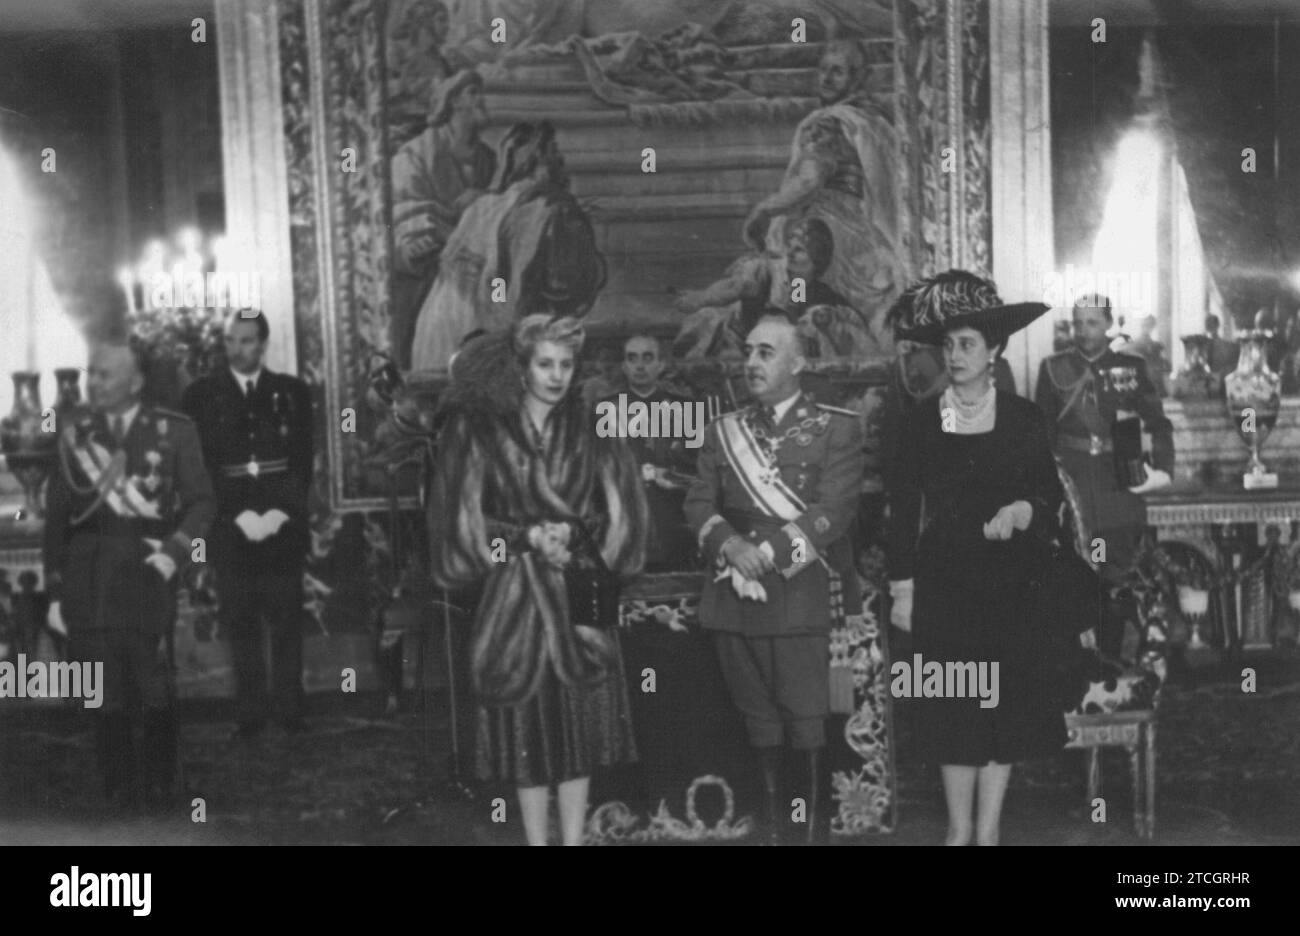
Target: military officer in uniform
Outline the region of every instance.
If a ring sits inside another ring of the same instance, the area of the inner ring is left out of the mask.
[[[695,451],[686,447],[683,440],[666,437],[654,438],[633,437],[628,439],[629,446],[640,465],[651,518],[646,567],[646,572],[669,571],[688,568],[694,553],[693,539],[683,517],[685,489],[695,470]],[[667,363],[659,340],[647,334],[634,334],[624,342],[622,370],[627,381],[627,403],[640,402],[650,406],[656,403],[691,407],[692,401],[662,385],[661,378]],[[620,394],[612,394],[603,400],[618,407]]]
[[[858,593],[848,532],[856,515],[864,471],[864,436],[856,413],[818,404],[800,390],[799,374],[806,363],[794,326],[780,313],[763,316],[746,338],[746,381],[755,401],[743,409],[720,417],[708,426],[699,456],[697,476],[684,503],[688,522],[714,572],[706,581],[700,609],[701,623],[712,635],[728,690],[742,717],[761,766],[768,842],[777,842],[783,747],[787,742],[806,756],[806,840],[823,841],[827,828],[824,750],[829,691],[829,634],[834,616],[853,603]]]
[[[1057,458],[1077,487],[1088,536],[1105,540],[1105,563],[1099,568],[1104,580],[1114,584],[1131,567],[1146,523],[1145,503],[1140,495],[1169,485],[1174,463],[1172,429],[1143,358],[1109,349],[1106,334],[1113,320],[1109,298],[1097,295],[1082,296],[1073,308],[1073,347],[1044,359],[1039,373],[1035,399],[1047,416]],[[1152,439],[1151,462],[1138,470],[1146,474],[1120,479],[1115,458],[1115,429],[1136,417]],[[1112,606],[1097,635],[1099,648],[1108,655],[1119,656],[1128,608]]]
[[[170,639],[176,613],[175,590],[178,572],[195,556],[216,509],[195,426],[182,414],[140,402],[144,376],[137,350],[123,342],[100,344],[91,350],[88,373],[89,410],[75,411],[59,429],[58,463],[48,490],[44,549],[50,628],[69,637],[71,659],[103,663],[104,698],[97,719],[96,746],[107,799],[113,808],[165,808],[173,798],[178,763]]]
[[[302,729],[303,575],[309,542],[308,504],[313,458],[310,390],[298,377],[270,371],[262,365],[270,329],[262,313],[244,309],[232,314],[224,326],[227,366],[193,383],[186,390],[181,406],[197,423],[206,462],[216,484],[218,510],[211,538],[221,626],[231,640],[237,686],[238,716],[237,740],[252,741],[260,736],[271,719],[289,734]],[[270,632],[273,696],[268,702],[266,667],[263,652],[264,625]]]

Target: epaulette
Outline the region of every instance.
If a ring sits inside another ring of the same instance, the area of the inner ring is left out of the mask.
[[[862,416],[858,412],[845,408],[818,402],[813,405],[820,409],[832,413],[856,418]]]

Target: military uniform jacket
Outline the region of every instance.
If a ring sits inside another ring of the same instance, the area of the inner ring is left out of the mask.
[[[694,551],[683,513],[684,489],[665,490],[642,476],[642,484],[649,508],[651,521],[648,534],[647,561],[650,569],[686,568],[692,560]],[[630,435],[626,440],[639,469],[645,465],[668,469],[678,475],[689,477],[694,476],[697,449],[687,448],[683,439],[670,437],[648,438]],[[695,405],[688,398],[659,386],[652,394],[643,397],[629,389],[624,391],[628,405],[639,402],[650,406],[655,403],[667,404],[680,403],[684,408]],[[612,394],[601,401],[618,407],[620,394]]]
[[[309,541],[308,503],[313,463],[310,388],[298,377],[263,369],[250,398],[238,384],[229,368],[224,367],[192,383],[185,392],[181,406],[196,422],[203,449],[203,456],[216,486],[218,511],[214,530],[219,562],[240,558],[259,563],[301,562]],[[250,543],[233,522],[245,509],[261,514],[277,508],[290,517],[278,533],[256,544]]]
[[[1154,467],[1173,475],[1174,463],[1172,425],[1165,414],[1143,358],[1109,349],[1090,362],[1075,347],[1046,358],[1041,365],[1035,399],[1048,418],[1048,429],[1054,450],[1078,487],[1091,533],[1111,528],[1142,525],[1145,521],[1145,501],[1120,486],[1113,467],[1112,427],[1120,411],[1136,413],[1152,439],[1151,457]]]
[[[1174,455],[1171,423],[1164,413],[1161,401],[1150,378],[1146,361],[1139,356],[1108,350],[1091,362],[1074,348],[1048,357],[1041,365],[1035,399],[1049,418],[1049,429],[1055,448],[1076,448],[1066,439],[1077,440],[1079,449],[1109,450],[1112,427],[1120,410],[1134,412],[1141,418],[1143,429],[1152,435],[1152,461],[1155,467],[1173,475]]]
[[[194,423],[180,412],[141,404],[120,445],[111,434],[107,417],[101,412],[82,411],[60,428],[58,458],[47,495],[44,553],[47,593],[51,600],[62,600],[63,614],[71,627],[127,627],[162,628],[170,618],[170,592],[159,574],[144,562],[154,548],[167,553],[181,570],[192,557],[195,539],[206,535],[215,511],[215,500]]]
[[[759,409],[754,405],[721,417],[708,426],[698,460],[698,474],[686,497],[685,515],[711,568],[720,571],[720,549],[732,536],[741,535],[757,545],[770,541],[778,570],[759,579],[768,597],[764,603],[739,598],[729,580],[714,581],[715,573],[707,576],[699,617],[705,628],[743,633],[747,636],[776,636],[827,632],[831,621],[828,566],[842,577],[846,612],[853,613],[858,589],[848,534],[856,517],[864,471],[864,435],[857,413],[822,405],[802,393],[776,426],[773,434],[778,443],[770,456],[770,466],[805,509],[790,521],[765,514],[726,456],[724,434],[733,420],[753,421]]]

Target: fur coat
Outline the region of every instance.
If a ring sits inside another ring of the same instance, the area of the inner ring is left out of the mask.
[[[475,616],[471,650],[472,681],[481,701],[489,705],[518,705],[532,697],[549,667],[568,686],[591,686],[603,680],[617,647],[605,633],[571,625],[563,573],[528,549],[527,528],[537,522],[581,519],[592,533],[609,568],[626,575],[637,573],[644,563],[648,513],[639,470],[624,440],[597,438],[594,417],[573,393],[550,413],[546,441],[539,440],[522,407],[518,370],[504,366],[488,379],[454,384],[444,411],[429,505],[433,575],[441,586],[452,588],[483,582],[483,596]],[[577,534],[569,544],[575,563],[583,562]]]

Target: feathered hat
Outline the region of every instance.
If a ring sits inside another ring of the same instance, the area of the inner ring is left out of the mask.
[[[991,343],[998,344],[1048,311],[1050,306],[1040,302],[1007,304],[1000,298],[992,281],[963,270],[950,270],[910,285],[899,297],[889,311],[887,320],[893,327],[897,338],[933,345],[942,345],[946,332],[965,327],[973,327],[987,334]]]

